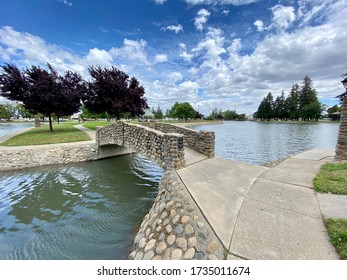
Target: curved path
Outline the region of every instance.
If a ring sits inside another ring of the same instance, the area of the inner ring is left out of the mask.
[[[262,167],[234,161],[217,158],[209,159],[199,158],[196,152],[186,149],[187,166],[177,172],[225,248],[228,250],[230,259],[240,258],[245,259],[338,259],[338,255],[331,244],[322,219],[322,215],[316,194],[312,188],[312,181],[324,162],[333,160],[334,153],[333,149],[317,149],[302,153],[286,160],[272,168]]]

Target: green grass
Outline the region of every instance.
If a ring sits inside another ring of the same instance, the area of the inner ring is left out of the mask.
[[[331,243],[334,245],[342,260],[347,260],[347,220],[345,219],[326,219],[324,220],[330,239]]]
[[[73,127],[75,125],[79,123],[73,122],[69,122],[67,123],[53,124],[53,132],[49,131],[49,125],[45,125],[39,128],[34,128],[24,133],[17,135],[1,144],[3,146],[23,146],[34,145],[53,144],[60,143],[75,142],[86,141],[91,140],[89,136],[84,132],[78,129]]]
[[[314,190],[318,192],[338,194],[342,194],[347,195],[347,163],[327,163],[322,166],[320,171],[317,175],[314,180]]]
[[[100,127],[105,126],[111,124],[111,122],[103,121],[90,121],[92,122],[87,122],[83,123],[83,126],[89,129],[96,130],[97,125],[98,126],[102,126]]]

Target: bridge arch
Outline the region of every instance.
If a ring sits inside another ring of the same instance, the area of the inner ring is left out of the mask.
[[[100,153],[104,149],[109,149],[115,145],[127,148],[128,152],[139,152],[153,161],[165,169],[179,169],[185,166],[183,136],[182,134],[174,133],[166,133],[141,125],[128,123],[123,121],[120,121],[97,129],[96,134],[96,143]]]
[[[186,163],[184,148],[188,147],[210,158],[214,156],[215,137],[214,132],[206,131],[198,131],[191,129],[170,124],[152,122],[148,123],[134,124],[122,121],[117,122],[97,129],[96,134],[96,142],[98,149],[99,158],[106,157],[101,154],[108,154],[112,156],[134,152],[138,152],[152,160],[165,169],[179,169],[185,167]]]

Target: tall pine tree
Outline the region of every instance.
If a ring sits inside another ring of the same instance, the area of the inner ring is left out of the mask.
[[[312,86],[312,80],[307,76],[305,76],[301,87],[299,93],[299,107],[300,117],[304,120],[310,120],[314,119],[316,120],[320,117],[321,111],[321,105],[318,100],[316,91]]]
[[[299,118],[299,86],[298,84],[294,84],[286,100],[289,117],[292,120],[298,120]]]

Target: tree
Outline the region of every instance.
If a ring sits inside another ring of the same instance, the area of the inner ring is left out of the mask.
[[[195,111],[195,117],[193,118],[198,119],[203,119],[204,117],[204,115],[198,111]]]
[[[223,120],[224,118],[223,113],[221,109],[218,110],[217,108],[214,108],[211,113],[208,117],[209,120],[213,120],[217,119],[218,120]]]
[[[278,96],[275,101],[274,104],[273,113],[274,111],[274,117],[283,120],[287,119],[289,117],[289,113],[287,108],[286,99],[284,93],[284,91],[283,90],[281,96]]]
[[[317,121],[320,116],[322,109],[321,111],[321,106],[318,100],[316,91],[312,86],[312,80],[307,76],[305,76],[300,89],[298,98],[299,104],[299,113],[300,117],[304,120],[316,119]]]
[[[294,84],[292,87],[292,88],[289,95],[286,100],[286,104],[288,112],[289,118],[292,120],[298,120],[299,118],[299,86],[298,84]]]
[[[23,118],[34,118],[34,114],[32,114],[25,108],[24,104],[20,102],[16,104],[16,109],[18,113],[18,115],[22,117]]]
[[[70,71],[66,71],[64,76],[59,76],[55,72],[55,77],[59,87],[58,89],[58,93],[56,97],[58,104],[66,104],[63,106],[57,106],[54,111],[54,112],[58,119],[63,116],[69,116],[77,112],[81,106],[81,99],[83,95],[87,90],[86,83],[79,74]]]
[[[5,105],[7,104],[0,104],[0,119],[3,119],[10,120],[11,116],[12,116],[10,111],[8,107],[8,106]]]
[[[224,121],[225,120],[234,120],[239,119],[239,114],[237,114],[235,110],[227,110],[223,112]]]
[[[153,108],[152,107],[152,112],[154,116],[154,119],[163,119],[164,115],[162,110],[158,104],[158,106],[156,110]]]
[[[319,117],[320,118],[322,110],[322,106],[318,100],[316,100],[307,105],[304,106],[301,110],[301,112],[303,119],[314,120],[318,121]]]
[[[94,66],[88,68],[93,81],[88,84],[88,91],[83,98],[83,102],[90,112],[99,114],[105,112],[106,112],[112,117],[119,119],[123,113],[128,113],[134,116],[140,116],[144,114],[144,110],[149,108],[145,96],[144,98],[145,91],[143,87],[139,85],[137,79],[133,77],[130,79],[126,73],[113,67],[109,69],[98,67],[92,67]]]
[[[41,113],[49,118],[50,131],[53,131],[52,120],[52,115],[60,116],[73,114],[79,110],[80,104],[80,99],[86,90],[85,83],[79,74],[67,71],[64,76],[60,76],[49,64],[47,64],[49,71],[33,65],[30,69],[20,70],[14,65],[7,64],[3,67],[3,73],[0,74],[0,86],[1,94],[8,99],[22,102],[27,110],[31,113],[36,114]]]
[[[331,120],[335,120],[340,119],[340,113],[339,113],[341,109],[337,104],[327,109],[328,115],[328,116]]]
[[[82,105],[81,110],[81,111],[80,117],[83,119],[108,119],[109,117],[109,116],[106,112],[98,114],[90,112],[85,105]]]
[[[190,118],[194,118],[196,114],[196,112],[192,106],[187,102],[183,102],[183,103],[176,102],[169,111],[169,116],[172,118],[186,119]]]
[[[270,120],[274,115],[274,110],[273,112],[274,104],[273,97],[271,92],[268,93],[268,94],[263,100],[260,104],[257,111],[254,115],[254,117],[259,118],[262,120]]]
[[[292,120],[298,120],[300,117],[304,120],[313,120],[313,119],[317,121],[325,107],[318,101],[317,94],[316,90],[312,88],[312,80],[307,76],[306,76],[300,88],[298,84],[293,85],[289,95],[286,99],[284,92],[273,101],[273,97],[271,92],[263,99],[253,116],[262,120],[269,120],[273,118],[284,120],[289,118]]]

